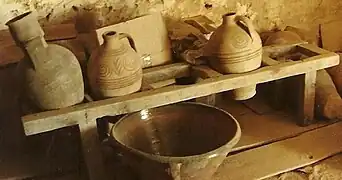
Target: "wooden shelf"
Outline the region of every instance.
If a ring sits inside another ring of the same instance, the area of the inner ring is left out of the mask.
[[[297,102],[300,104],[299,115],[299,124],[306,125],[310,124],[314,117],[314,107],[316,71],[337,65],[339,64],[339,55],[319,48],[313,45],[303,43],[301,44],[292,44],[277,46],[272,46],[264,47],[263,67],[251,72],[240,74],[233,74],[223,75],[213,70],[206,66],[191,66],[185,63],[178,63],[164,66],[145,69],[144,72],[142,92],[138,92],[130,95],[103,100],[90,102],[62,109],[26,115],[21,118],[26,135],[32,135],[78,124],[80,126],[83,149],[89,172],[90,179],[105,179],[101,163],[102,159],[98,157],[101,152],[98,136],[96,129],[96,120],[102,117],[109,116],[115,116],[179,102],[196,98],[202,97],[243,87],[278,80],[284,78],[300,75],[301,86],[300,97]],[[301,53],[306,58],[287,62],[282,62],[274,60],[274,58],[288,54],[289,53]],[[188,76],[195,76],[201,80],[193,84],[185,85],[175,85],[173,79]]]
[[[233,74],[211,77],[192,85],[174,85],[146,91],[135,93],[131,95],[82,104],[62,109],[23,116],[22,119],[26,135],[31,135],[61,128],[97,119],[106,116],[114,116],[138,111],[144,109],[152,108],[165,105],[179,102],[191,99],[231,90],[249,85],[258,84],[298,75],[334,66],[339,63],[339,55],[326,51],[324,51],[307,44],[295,46],[301,48],[305,54],[312,54],[317,52],[316,56],[311,57],[298,61],[279,63],[270,66],[266,66],[254,71],[242,74]],[[176,76],[180,77],[187,76],[190,72],[190,65],[183,63],[178,63],[161,67],[153,68],[146,70],[144,74],[145,82],[151,83],[166,80]],[[197,68],[193,71],[200,71],[207,75],[210,69],[206,67]]]

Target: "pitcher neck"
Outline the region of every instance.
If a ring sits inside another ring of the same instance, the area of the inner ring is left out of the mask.
[[[222,16],[223,20],[223,24],[228,25],[235,24],[236,22],[235,17],[236,19],[236,13],[232,12],[234,13],[229,13],[225,14]]]
[[[102,35],[104,40],[104,45],[109,48],[112,49],[120,49],[122,46],[122,42],[120,42],[119,34],[114,31],[110,31],[108,32],[107,32]]]

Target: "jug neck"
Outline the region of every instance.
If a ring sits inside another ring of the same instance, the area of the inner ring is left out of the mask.
[[[236,19],[235,21],[236,15],[236,13],[228,13],[222,16],[223,20],[223,24],[226,25],[236,24]]]
[[[40,69],[40,66],[43,66],[47,56],[46,55],[47,53],[46,48],[48,45],[44,38],[44,32],[39,23],[36,16],[30,11],[13,18],[6,23],[7,27],[8,26],[12,36],[18,46],[21,47],[25,54],[25,56],[29,58],[36,71],[37,70]]]
[[[102,35],[104,40],[104,44],[106,48],[107,47],[111,49],[118,49],[122,48],[122,42],[120,42],[119,34],[117,32],[113,31],[108,31],[110,32],[107,32]]]
[[[22,48],[26,56],[27,57],[29,58],[33,65],[36,70],[40,69],[43,65],[45,62],[50,60],[47,55],[47,49],[45,49],[49,46],[43,37],[37,37],[33,39],[25,44],[23,44]]]
[[[8,21],[6,24],[8,26],[12,36],[18,46],[22,46],[26,44],[30,41],[38,37],[42,37],[44,36],[44,32],[39,23],[36,16],[31,12],[27,12],[27,13],[22,14]]]
[[[37,37],[33,39],[28,42],[27,41],[24,45],[23,43],[23,48],[29,53],[34,53],[32,52],[39,50],[37,49],[47,48],[48,44],[47,43],[43,37]]]

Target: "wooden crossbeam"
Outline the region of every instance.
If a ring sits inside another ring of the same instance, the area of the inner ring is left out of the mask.
[[[179,86],[175,85],[143,92],[135,93],[131,95],[82,104],[58,110],[44,112],[36,114],[24,116],[22,120],[26,135],[31,135],[48,131],[72,125],[89,121],[106,116],[112,116],[139,111],[140,110],[179,102],[199,97],[207,96],[211,94],[218,93],[255,84],[263,83],[280,79],[287,77],[303,74],[313,71],[327,68],[339,64],[339,56],[333,52],[320,55],[297,61],[281,63],[273,66],[266,66],[254,71],[242,74],[236,74],[224,75],[217,77],[209,78],[193,85]]]

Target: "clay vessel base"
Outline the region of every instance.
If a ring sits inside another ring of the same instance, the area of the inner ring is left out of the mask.
[[[233,90],[231,95],[234,100],[240,101],[249,99],[255,96],[256,94],[256,85],[251,85],[253,86],[249,86]]]
[[[100,94],[102,94],[103,98],[117,97],[122,96],[129,94],[135,93],[136,92],[140,90],[142,82],[142,80],[140,79],[133,84],[129,86],[123,87],[119,89],[113,89],[109,90],[103,89],[99,91],[101,91]]]
[[[261,65],[262,58],[262,54],[259,55],[259,56],[252,59],[247,60],[242,62],[229,62],[229,60],[227,60],[227,63],[223,63],[215,58],[211,57],[209,62],[211,67],[217,71],[224,74],[229,73],[243,73],[247,72],[252,71],[260,67]]]

